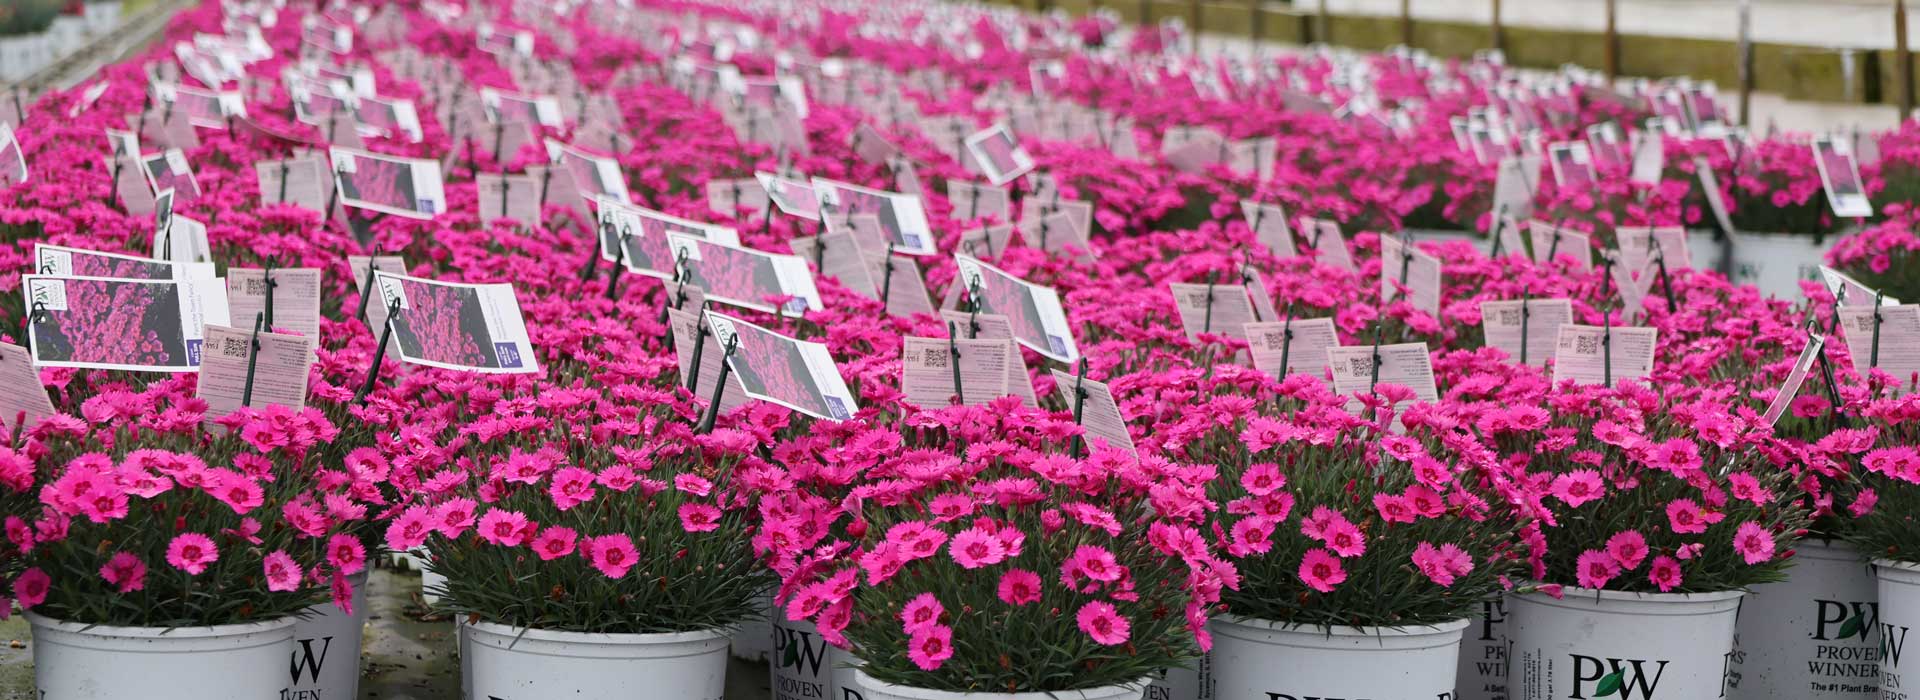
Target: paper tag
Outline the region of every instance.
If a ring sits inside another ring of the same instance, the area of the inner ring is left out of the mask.
[[[1338,346],[1338,335],[1332,318],[1315,318],[1244,324],[1244,329],[1255,368],[1279,378],[1294,374],[1303,374],[1327,381],[1328,375],[1328,350]],[[1290,329],[1292,336],[1290,342],[1287,336]]]
[[[42,420],[57,413],[44,386],[32,364],[32,357],[27,349],[16,345],[0,343],[0,430],[10,434],[16,426],[24,431],[32,428]]]
[[[1572,322],[1572,308],[1568,298],[1500,301],[1481,301],[1480,307],[1485,345],[1501,349],[1511,361],[1537,367],[1543,366],[1556,351],[1559,335],[1559,326]]]
[[[1328,348],[1328,360],[1335,392],[1350,397],[1346,409],[1356,413],[1364,406],[1356,396],[1373,390],[1380,384],[1398,385],[1410,389],[1414,394],[1412,400],[1431,403],[1439,401],[1429,351],[1425,343],[1404,343],[1378,346],[1379,372],[1375,382],[1375,348],[1371,346],[1341,346]]]
[[[1276,204],[1264,203],[1242,200],[1241,205],[1243,214],[1256,238],[1262,244],[1278,258],[1283,259],[1298,256],[1291,233],[1283,207]]]
[[[1439,259],[1402,243],[1400,239],[1390,236],[1380,236],[1381,266],[1379,284],[1382,303],[1390,302],[1399,297],[1400,288],[1404,286],[1409,292],[1410,302],[1415,308],[1436,318],[1440,317],[1442,277],[1442,265]]]
[[[1896,385],[1890,388],[1899,396],[1915,390],[1916,374],[1920,374],[1920,305],[1896,306],[1849,306],[1838,308],[1837,312],[1855,370],[1863,377],[1869,376],[1869,369],[1877,369],[1892,378]],[[1875,320],[1876,312],[1880,319],[1876,343]]]
[[[1200,335],[1208,334],[1246,340],[1245,325],[1258,321],[1250,296],[1244,286],[1171,283],[1169,286],[1188,340],[1200,343]]]
[[[1775,425],[1798,394],[1807,374],[1822,352],[1826,338],[1820,335],[1811,335],[1807,343],[1793,365],[1791,371],[1770,403],[1762,419],[1770,426]]]
[[[1654,328],[1629,326],[1607,328],[1598,326],[1563,324],[1557,338],[1552,379],[1553,383],[1570,380],[1578,384],[1597,385],[1606,383],[1609,366],[1614,386],[1625,380],[1642,380],[1652,371],[1658,331]]]
[[[1068,406],[1080,405],[1080,424],[1084,429],[1089,446],[1104,443],[1110,447],[1138,453],[1126,427],[1126,422],[1108,385],[1091,379],[1081,380],[1075,375],[1055,369],[1050,371],[1055,381],[1058,393]],[[1076,396],[1076,389],[1085,394],[1084,400]]]
[[[1008,366],[1012,345],[1003,339],[946,339],[907,336],[903,340],[903,365],[901,387],[907,403],[925,409],[941,408],[951,405],[950,400],[956,393],[955,382],[959,381],[964,405],[981,405],[1007,394]]]
[[[1022,352],[1014,339],[1010,321],[1005,316],[994,314],[980,314],[976,315],[954,310],[944,310],[939,313],[943,322],[949,324],[961,338],[991,339],[1003,342],[1009,350],[1006,385],[1009,392],[1022,398],[1024,406],[1037,407],[1037,396]]]
[[[261,332],[257,336],[261,346],[253,361],[251,404],[255,409],[277,404],[300,411],[305,405],[310,367],[314,360],[316,337]],[[210,422],[239,409],[246,394],[250,348],[254,336],[250,330],[209,324],[205,331],[205,343],[196,395],[207,402],[206,420]]]

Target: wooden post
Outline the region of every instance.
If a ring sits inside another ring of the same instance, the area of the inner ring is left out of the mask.
[[[1331,20],[1328,5],[1328,0],[1319,0],[1317,17],[1318,23],[1315,40],[1319,42],[1332,44],[1331,30]]]
[[[1491,0],[1491,15],[1490,30],[1491,48],[1504,53],[1504,38],[1502,22],[1502,0]]]
[[[1145,27],[1151,24],[1150,16],[1152,0],[1140,0],[1137,4],[1138,12],[1138,16],[1137,21],[1140,27]]]
[[[1203,9],[1201,0],[1190,0],[1190,48],[1192,53],[1198,53],[1202,20]]]
[[[1740,125],[1750,125],[1751,98],[1756,78],[1754,74],[1754,55],[1751,34],[1751,0],[1740,0],[1738,8],[1738,73],[1740,81],[1739,110]]]
[[[1414,39],[1413,20],[1411,10],[1411,0],[1401,0],[1400,4],[1401,24],[1401,43],[1410,48],[1414,45]]]
[[[1619,40],[1617,26],[1617,13],[1616,0],[1605,0],[1605,38],[1604,50],[1606,74],[1610,82],[1618,78],[1619,72]]]
[[[1256,56],[1258,44],[1265,40],[1265,23],[1262,0],[1249,0],[1249,9],[1251,13],[1252,33],[1252,39],[1256,46]]]
[[[1905,0],[1896,0],[1894,19],[1896,51],[1896,59],[1899,64],[1898,72],[1900,84],[1901,111],[1900,118],[1902,122],[1910,118],[1915,108],[1913,69],[1913,59],[1909,44]]]

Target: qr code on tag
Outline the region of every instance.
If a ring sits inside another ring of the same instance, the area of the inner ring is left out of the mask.
[[[1284,331],[1269,331],[1262,334],[1263,341],[1267,350],[1272,351],[1279,351],[1284,349],[1286,344]]]
[[[249,353],[249,339],[234,337],[222,337],[219,342],[219,354],[224,357],[245,358]]]
[[[933,348],[923,348],[921,363],[922,367],[945,369],[949,367],[949,360],[950,354],[946,348]]]
[[[1600,353],[1602,344],[1603,338],[1599,336],[1590,336],[1584,335],[1574,337],[1575,343],[1574,350],[1576,354],[1591,355]]]
[[[264,276],[260,278],[248,278],[244,279],[243,286],[244,294],[248,296],[262,296],[266,293],[267,285]]]
[[[1504,326],[1511,326],[1520,325],[1522,318],[1522,310],[1517,309],[1500,309],[1496,310],[1498,324]]]
[[[1355,376],[1372,374],[1373,366],[1373,361],[1371,357],[1353,357],[1348,358],[1349,364],[1349,374]]]

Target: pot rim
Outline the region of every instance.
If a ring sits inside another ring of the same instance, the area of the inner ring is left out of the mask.
[[[1054,691],[1031,691],[1014,693],[962,691],[940,691],[892,684],[872,678],[859,667],[853,667],[853,671],[860,686],[870,691],[887,693],[920,700],[1092,700],[1135,692],[1149,684],[1151,679],[1145,678],[1126,684],[1076,690]]]
[[[591,633],[516,626],[483,620],[470,622],[462,620],[460,624],[477,632],[513,639],[517,642],[523,640],[561,642],[576,644],[615,645],[658,645],[684,643],[693,643],[728,639],[734,631],[734,626],[720,627],[682,632],[648,633]]]
[[[1229,614],[1215,616],[1214,620],[1250,628],[1278,632],[1311,634],[1318,636],[1375,638],[1380,637],[1411,637],[1450,634],[1464,629],[1471,625],[1471,621],[1463,618],[1430,624],[1411,624],[1399,626],[1338,626],[1316,625],[1238,616]]]
[[[1714,603],[1735,600],[1747,595],[1747,591],[1736,589],[1732,590],[1686,593],[1661,593],[1631,592],[1570,586],[1562,586],[1563,595],[1558,599],[1537,590],[1517,595],[1519,599],[1557,604],[1563,600],[1598,599],[1605,601],[1640,602],[1703,603]]]
[[[285,628],[292,628],[299,620],[298,616],[290,615],[255,622],[213,626],[171,627],[137,627],[82,623],[56,619],[31,611],[23,611],[22,614],[32,626],[72,634],[89,636],[164,639],[194,639],[228,637],[276,631]]]
[[[1903,561],[1884,558],[1873,558],[1872,563],[1878,567],[1916,574],[1920,574],[1920,563]]]

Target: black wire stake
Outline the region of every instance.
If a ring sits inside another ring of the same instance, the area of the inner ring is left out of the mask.
[[[726,383],[731,371],[730,360],[737,348],[738,342],[738,336],[736,334],[728,338],[723,357],[719,376],[712,393],[710,402],[706,412],[700,424],[696,429],[696,434],[704,434],[711,431],[717,419]]]
[[[355,316],[365,322],[366,319],[366,311],[374,281],[374,277],[377,269],[375,263],[379,253],[376,248],[368,257],[367,272],[365,280],[360,290],[361,299]]]
[[[364,407],[368,396],[378,383],[379,374],[391,337],[394,319],[400,308],[400,300],[396,298],[387,302],[387,314],[378,344],[376,354],[372,361],[366,381],[356,395],[354,401]]]
[[[275,203],[282,203],[286,202],[287,194],[287,182],[290,172],[290,163],[283,160],[279,165],[279,177],[278,196]]]
[[[1088,360],[1083,356],[1080,361],[1073,391],[1074,395],[1073,412],[1074,421],[1077,427],[1083,424],[1084,403],[1088,395],[1084,388],[1084,383],[1088,367]],[[1085,450],[1085,441],[1083,436],[1076,436],[1071,448],[1071,456],[1076,459],[1081,458]]]
[[[1670,312],[1677,312],[1678,308],[1674,296],[1672,286],[1667,267],[1664,260],[1664,246],[1653,232],[1653,227],[1649,225],[1649,242],[1656,252],[1655,260],[1658,267],[1659,281],[1663,288],[1664,296],[1668,304]]]
[[[511,179],[503,173],[500,180],[501,186],[501,201],[499,209],[499,218],[509,218],[509,204],[511,193]]]
[[[966,400],[964,394],[959,360],[961,356],[957,343],[957,328],[955,322],[949,321],[948,325],[949,335],[949,350],[955,400],[956,405],[966,405]]]
[[[977,319],[981,309],[980,296],[980,279],[976,278],[969,283],[968,291],[969,317],[968,323],[969,329],[969,338],[976,338],[981,329],[980,325]]]
[[[1371,354],[1372,359],[1370,380],[1368,392],[1372,394],[1376,385],[1377,385],[1383,358],[1379,351],[1384,328],[1384,324],[1376,322]]]
[[[1290,349],[1294,334],[1291,328],[1295,302],[1290,300],[1286,308],[1283,323],[1283,338],[1280,368],[1280,378],[1284,379],[1288,375],[1290,366]]]
[[[616,255],[610,269],[606,293],[606,297],[610,302],[618,299],[618,289],[619,281],[625,265],[625,242],[631,233],[630,227],[622,230],[619,240],[619,244],[615,248]]]
[[[1523,296],[1521,308],[1521,318],[1520,361],[1523,366],[1528,365],[1528,349],[1530,337],[1530,310],[1531,294],[1530,289],[1523,289]]]
[[[613,240],[616,247],[623,244],[616,239],[611,215],[609,214],[601,218],[599,243],[591,250],[586,262],[579,274],[579,280],[584,283],[592,279],[597,272],[598,262],[602,254],[599,247],[606,245],[606,241]]]
[[[1880,348],[1881,328],[1883,321],[1883,316],[1880,310],[1883,302],[1883,294],[1876,291],[1873,309],[1873,328],[1871,344],[1870,364],[1869,369],[1877,369],[1880,355]]]
[[[1611,332],[1612,328],[1610,312],[1603,308],[1602,312],[1604,328],[1602,341],[1603,359],[1603,384],[1610,388],[1612,383],[1611,360]],[[1607,306],[1611,296],[1611,270],[1613,266],[1613,259],[1609,255],[1604,262],[1602,304]]]
[[[1837,384],[1834,378],[1834,373],[1824,347],[1818,354],[1818,358],[1830,404],[1829,413],[1842,428],[1848,428],[1850,422],[1842,410],[1842,403],[1837,391]]]
[[[241,404],[244,407],[251,407],[251,401],[255,382],[258,354],[262,348],[259,338],[264,321],[263,313],[257,312],[249,345],[249,351]]]
[[[542,213],[538,215],[542,220],[540,223],[544,224],[544,209],[547,202],[554,166],[550,165],[542,170],[542,175],[539,202],[539,211]]]
[[[1218,275],[1216,271],[1210,274],[1206,288],[1205,305],[1203,320],[1203,333],[1211,333],[1211,327],[1215,297],[1215,289]]]
[[[330,189],[326,210],[322,214],[323,219],[331,217],[335,207],[338,203],[343,177],[344,176],[350,174],[341,167],[341,164],[335,164],[335,173],[336,177],[334,187]]]
[[[1497,209],[1491,222],[1490,230],[1493,239],[1489,253],[1489,258],[1499,258],[1503,253],[1502,236],[1500,235],[1505,217],[1507,207],[1503,202]]]
[[[493,145],[491,149],[491,157],[497,163],[501,161],[502,157],[501,151],[504,145],[504,131],[505,123],[503,121],[494,123],[494,134]]]
[[[696,334],[691,359],[689,375],[686,381],[686,386],[689,392],[697,395],[699,383],[699,375],[706,338],[712,335],[705,322],[706,303],[704,300],[696,318]]]
[[[275,258],[270,258],[265,261],[265,265],[262,273],[264,290],[263,311],[265,327],[269,329],[274,327],[273,313],[274,309],[274,290],[277,286],[277,282],[272,277],[275,265]]]
[[[883,306],[883,316],[890,302],[891,281],[893,276],[894,264],[893,256],[896,244],[888,243],[886,257],[884,258],[883,285],[881,292],[880,300]]]

